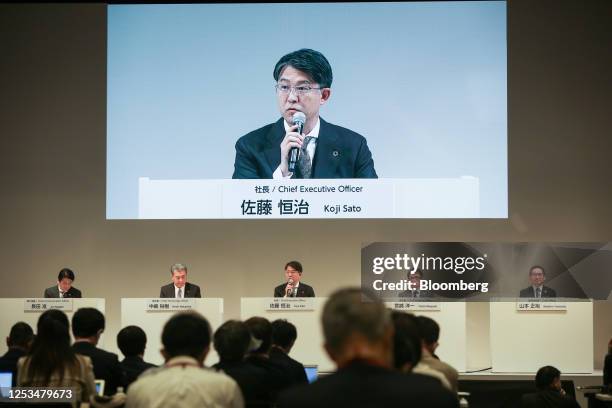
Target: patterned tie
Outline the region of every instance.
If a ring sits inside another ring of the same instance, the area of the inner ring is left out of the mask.
[[[541,289],[542,288],[538,287],[536,289],[536,298],[541,298]]]
[[[308,144],[316,137],[310,136],[306,136],[302,147],[298,161],[298,167],[302,176],[302,178],[306,179],[311,178],[312,168],[312,161],[307,149]]]
[[[178,291],[177,297],[180,298],[182,298],[182,288],[179,288]]]

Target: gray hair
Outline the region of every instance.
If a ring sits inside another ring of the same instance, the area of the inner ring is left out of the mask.
[[[187,266],[184,264],[180,263],[176,263],[172,265],[171,264],[170,271],[172,275],[175,271],[182,271],[184,270],[187,274]]]
[[[324,306],[322,318],[323,333],[327,347],[334,352],[340,352],[351,335],[357,333],[363,336],[371,342],[376,342],[382,340],[386,331],[392,324],[389,311],[382,302],[373,295],[364,291],[360,288],[344,288],[333,293]]]

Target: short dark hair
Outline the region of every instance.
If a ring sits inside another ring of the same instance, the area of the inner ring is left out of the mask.
[[[438,341],[440,332],[440,327],[436,321],[428,317],[424,316],[418,316],[417,318],[420,332],[422,338],[425,343],[429,345],[434,343]]]
[[[252,336],[257,340],[261,341],[260,347],[251,352],[258,353],[268,353],[272,344],[272,326],[270,322],[266,319],[262,317],[252,317],[245,321],[245,322]]]
[[[284,268],[286,271],[287,267],[290,267],[297,271],[301,274],[303,271],[302,264],[298,261],[291,261],[287,263],[286,264]]]
[[[544,276],[546,274],[545,271],[545,270],[542,266],[536,265],[535,265],[531,267],[529,271],[529,275],[531,275],[534,269],[540,269],[542,272]]]
[[[276,63],[273,73],[273,77],[277,82],[283,70],[288,66],[290,66],[307,74],[322,88],[327,88],[331,86],[333,78],[332,70],[329,62],[323,54],[317,51],[310,49],[301,49],[285,55]]]
[[[146,334],[140,327],[133,325],[127,326],[120,330],[117,336],[117,344],[122,353],[127,357],[136,356],[144,353],[147,340]]]
[[[179,313],[170,318],[164,326],[162,334],[162,343],[167,356],[170,358],[183,355],[199,358],[205,349],[210,346],[211,336],[211,328],[207,319],[198,313],[193,311]]]
[[[419,269],[415,269],[414,271],[409,271],[407,272],[407,276],[408,278],[412,275],[418,274],[422,279],[424,275],[423,270]]]
[[[32,340],[34,335],[32,327],[28,324],[24,322],[18,322],[12,326],[9,334],[8,339],[9,347],[22,347],[26,348]]]
[[[67,278],[73,281],[75,280],[75,275],[73,271],[67,268],[62,268],[64,269],[61,269],[58,275],[58,281],[60,281],[65,278]]]
[[[285,348],[290,347],[294,343],[297,338],[297,331],[296,326],[284,319],[277,319],[271,323],[272,327],[272,344]]]
[[[410,363],[412,369],[420,362],[422,354],[421,345],[421,339],[418,318],[412,314],[396,311],[392,311],[391,316],[395,330],[394,337],[394,368],[401,369],[406,363]]]
[[[537,372],[535,377],[536,387],[541,390],[547,389],[551,386],[555,379],[560,378],[561,372],[556,368],[552,366],[545,366],[540,368]]]
[[[249,347],[251,339],[251,335],[249,329],[245,323],[237,320],[229,320],[224,323],[218,328],[214,334],[213,340],[215,349],[219,356],[221,362],[237,362],[242,361]]]
[[[98,310],[94,308],[79,308],[74,314],[72,318],[72,330],[74,337],[90,337],[96,335],[100,330],[104,330],[105,326],[105,319],[103,314]]]

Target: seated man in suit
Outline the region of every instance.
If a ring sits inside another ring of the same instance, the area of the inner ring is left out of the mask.
[[[81,298],[82,296],[81,291],[74,287],[72,287],[72,284],[75,279],[75,275],[73,271],[67,268],[63,268],[58,274],[57,285],[49,288],[45,289],[44,294],[44,298]]]
[[[408,272],[407,277],[412,289],[408,289],[399,293],[397,297],[404,298],[416,299],[427,298],[431,298],[435,297],[435,293],[431,291],[427,290],[420,290],[420,283],[423,278],[423,272],[421,269],[417,269],[413,272]]]
[[[458,379],[459,375],[457,370],[449,364],[440,360],[436,355],[435,352],[439,345],[439,341],[440,327],[436,321],[426,316],[418,316],[417,319],[422,339],[422,352],[421,363],[441,373],[445,376],[454,392],[458,393]]]
[[[321,408],[332,407],[426,407],[430,408],[459,406],[458,399],[434,380],[420,375],[400,373],[394,369],[393,360],[394,330],[390,312],[377,297],[358,288],[348,288],[339,290],[332,294],[324,306],[321,316],[324,339],[324,348],[337,367],[337,372],[321,378],[311,384],[292,388],[279,395],[278,408],[317,407]]]
[[[303,271],[301,263],[297,261],[290,261],[285,266],[285,272],[286,282],[274,288],[274,297],[315,297],[314,289],[310,286],[300,282]]]
[[[284,319],[278,319],[272,322],[272,347],[269,354],[271,360],[279,364],[284,366],[291,380],[292,385],[307,384],[308,380],[306,374],[303,364],[290,357],[289,354],[297,338],[297,329],[293,324]]]
[[[526,394],[522,396],[521,403],[521,408],[546,408],[550,407],[561,408],[581,408],[576,400],[566,395],[565,391],[561,387],[560,371],[556,368],[551,366],[546,366],[539,369],[535,378],[536,386],[539,391],[535,393]]]
[[[156,366],[153,364],[145,362],[143,358],[147,340],[145,332],[139,326],[125,326],[117,335],[117,345],[125,357],[120,364],[125,374],[126,386],[127,387],[136,380],[141,373],[148,369]]]
[[[277,100],[281,116],[279,120],[249,133],[238,140],[235,146],[236,151],[233,178],[238,179],[341,178],[377,178],[373,160],[365,138],[359,134],[350,130],[324,121],[319,115],[319,110],[331,97],[332,69],[324,55],[317,51],[309,49],[301,49],[284,56],[276,63],[273,74],[276,85]],[[293,118],[296,113],[305,119],[301,133]],[[291,148],[300,153],[291,164],[296,164],[294,169],[290,169]]]
[[[9,335],[6,339],[6,343],[8,350],[0,359],[0,372],[12,372],[13,376],[12,380],[13,382],[12,386],[16,386],[17,372],[17,361],[28,353],[34,336],[31,326],[24,322],[18,322],[12,326]]]
[[[531,286],[520,291],[519,297],[524,298],[554,298],[557,296],[555,290],[549,287],[542,285],[546,279],[545,272],[544,268],[538,265],[530,267],[529,275],[529,279]]]
[[[186,281],[187,273],[187,266],[180,263],[176,263],[171,266],[170,270],[173,283],[161,287],[159,298],[202,298],[199,286]]]
[[[99,310],[92,308],[81,308],[76,311],[72,318],[72,329],[74,340],[72,347],[76,353],[90,357],[93,365],[95,379],[105,380],[105,384],[104,395],[114,395],[117,391],[117,387],[121,386],[125,388],[125,375],[119,363],[118,355],[106,351],[96,347],[98,343],[99,339],[105,328],[105,319],[103,314]]]

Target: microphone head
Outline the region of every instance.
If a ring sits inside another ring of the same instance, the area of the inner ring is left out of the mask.
[[[292,119],[294,125],[299,124],[303,126],[304,126],[306,119],[306,117],[304,113],[299,111],[296,111],[293,115]]]
[[[294,282],[292,278],[289,278],[288,281],[289,284],[293,284]]]

